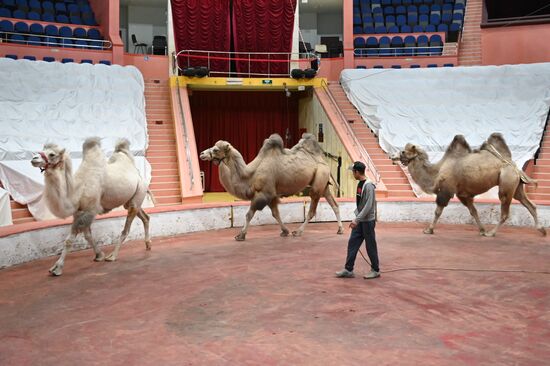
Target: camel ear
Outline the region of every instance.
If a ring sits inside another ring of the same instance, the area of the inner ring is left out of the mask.
[[[412,151],[416,151],[417,149],[416,145],[412,145],[410,149]]]
[[[63,156],[65,153],[66,149],[64,147],[59,153],[60,156]]]

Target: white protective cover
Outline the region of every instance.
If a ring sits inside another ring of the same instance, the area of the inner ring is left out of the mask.
[[[456,134],[462,134],[473,148],[478,147],[492,132],[501,132],[512,152],[514,161],[521,169],[528,160],[532,159],[540,144],[550,106],[550,63],[535,64],[494,66],[405,69],[362,69],[344,70],[341,74],[341,83],[349,99],[358,110],[366,123],[378,136],[380,145],[384,151],[391,155],[397,153],[409,142],[419,145],[428,153],[431,161],[436,162],[442,157],[445,150]]]
[[[10,203],[9,193],[4,189],[0,187],[0,226],[4,226],[11,225],[12,223],[12,219]]]
[[[102,138],[102,146],[108,157],[113,150],[117,139],[124,137],[128,139],[139,170],[146,181],[150,182],[150,166],[144,157],[148,142],[143,79],[138,69],[132,66],[79,64],[5,59],[0,57],[0,179],[5,187],[17,202],[28,205],[33,216],[38,219],[48,219],[53,217],[41,201],[44,182],[39,170],[31,166],[30,159],[47,142],[55,143],[71,152],[74,171],[80,164],[82,144],[87,137],[98,136]]]

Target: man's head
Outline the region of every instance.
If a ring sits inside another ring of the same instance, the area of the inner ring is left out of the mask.
[[[365,177],[365,171],[366,167],[365,164],[359,161],[356,161],[351,167],[354,177],[357,180],[359,180]]]

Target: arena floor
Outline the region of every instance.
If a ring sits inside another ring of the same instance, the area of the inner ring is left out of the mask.
[[[356,279],[335,279],[333,273],[342,268],[349,228],[344,236],[336,236],[336,224],[311,224],[302,238],[280,238],[275,226],[251,227],[246,243],[233,241],[236,229],[197,233],[155,240],[151,252],[145,252],[143,241],[125,244],[116,263],[93,263],[90,249],[68,255],[63,276],[50,278],[47,271],[56,259],[49,258],[0,271],[0,365],[374,365],[547,365],[550,358],[550,274],[419,270],[382,273],[381,279],[366,281],[361,277],[368,267],[358,256]],[[495,239],[479,237],[474,226],[440,225],[434,236],[423,235],[421,224],[379,224],[377,230],[382,270],[411,267],[550,271],[550,240],[542,237],[532,228],[504,227]]]

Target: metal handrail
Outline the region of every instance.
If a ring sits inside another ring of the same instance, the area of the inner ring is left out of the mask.
[[[285,52],[245,52],[190,50],[181,50],[175,56],[176,64],[179,70],[183,71],[177,61],[178,57],[187,57],[187,67],[190,67],[190,61],[192,58],[201,59],[206,59],[206,65],[210,74],[216,74],[233,76],[236,75],[247,75],[248,77],[257,76],[280,77],[289,77],[292,69],[292,63],[317,60],[317,73],[320,69],[320,58],[317,54],[310,52],[301,53]],[[223,60],[228,62],[228,69],[223,71],[211,70],[211,62],[214,60]],[[284,73],[271,73],[271,63],[288,63],[288,72]],[[267,73],[255,73],[250,71],[252,63],[266,63],[268,68]],[[231,62],[246,62],[248,65],[248,71],[243,72],[231,71]],[[262,59],[256,59],[259,55]],[[280,56],[287,56],[283,58]]]
[[[4,31],[0,31],[0,33],[3,37],[2,38],[3,42],[9,43],[30,45],[34,45],[57,46],[63,48],[85,48],[89,49],[91,48],[103,50],[112,48],[112,43],[108,40],[101,40],[86,38],[66,37],[47,35],[43,35],[32,33],[10,32]],[[62,40],[74,40],[98,43],[103,44],[100,46],[92,44],[85,45],[77,45],[75,44],[65,45],[61,43],[54,43],[46,41],[38,40],[40,41],[29,41],[28,39],[22,40],[13,40],[7,36],[10,35],[19,35],[27,37],[50,38]]]
[[[190,180],[191,184],[191,189],[194,185],[195,181],[191,156],[189,137],[188,131],[185,119],[182,102],[181,103],[181,98],[179,78],[176,76],[176,81],[178,100],[181,116],[183,128],[185,136],[185,142],[186,156],[188,164]]]
[[[349,125],[348,121],[339,107],[331,92],[327,83],[325,79],[323,79],[321,84],[324,88],[333,106],[341,120],[340,123],[345,127],[347,135],[352,139],[354,145],[358,150],[362,158],[365,162],[368,170],[371,171],[374,176],[377,184],[381,181],[381,176],[376,167],[372,159],[365,148],[360,142]]]
[[[408,47],[410,46],[390,47],[374,47],[370,48],[368,47],[354,48],[354,57],[401,57],[424,56],[442,56],[444,50],[445,44],[440,46],[430,46],[424,47],[420,46]],[[369,54],[369,51],[377,51],[373,54]],[[379,53],[384,53],[382,55]]]

